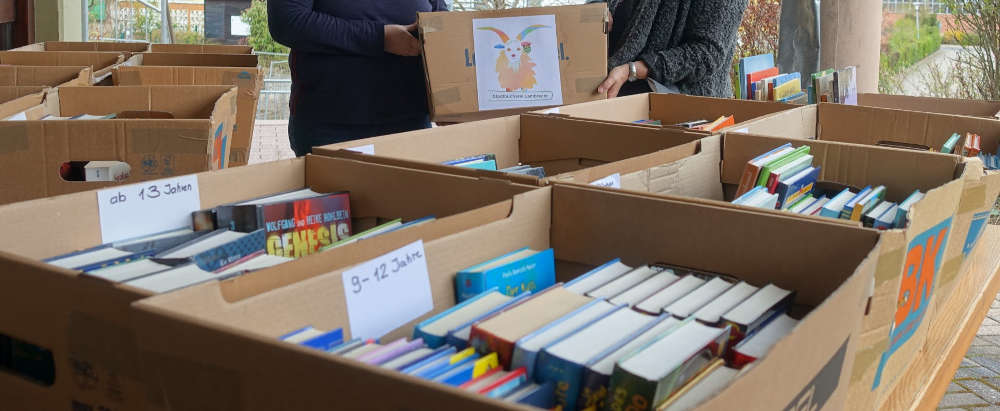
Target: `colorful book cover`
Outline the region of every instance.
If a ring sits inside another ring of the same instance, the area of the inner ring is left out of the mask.
[[[747,87],[746,75],[775,66],[773,54],[764,54],[741,58],[738,64],[738,71],[739,85],[736,98],[740,99],[749,100],[753,99],[746,93]]]
[[[839,206],[836,208],[833,207],[841,203],[844,197],[853,196],[853,194],[848,187],[846,188],[828,201],[821,209],[819,215],[823,217],[834,218],[839,218],[842,210]]]
[[[217,208],[218,221],[220,225],[235,231],[246,232],[262,229],[266,231],[266,249],[268,254],[294,258],[305,256],[317,252],[321,247],[334,243],[352,235],[349,192],[339,192],[298,200],[261,204],[221,206]]]
[[[761,169],[763,165],[757,163],[770,156],[792,146],[789,142],[784,144],[754,158],[749,161],[745,167],[736,194],[737,197],[749,191],[754,187]]]
[[[446,344],[454,347],[458,349],[466,349],[469,345],[469,338],[472,325],[518,304],[526,300],[533,295],[529,292],[508,301],[478,317],[449,331],[445,340]]]
[[[528,381],[526,372],[522,367],[513,371],[499,380],[488,386],[480,390],[479,393],[491,398],[501,398],[509,394]]]
[[[806,145],[797,148],[790,153],[779,158],[763,166],[759,174],[759,176],[755,185],[758,186],[765,186],[772,172],[777,169],[801,157],[809,154],[811,147]]]
[[[893,203],[886,211],[879,216],[875,218],[873,224],[873,228],[881,230],[886,230],[894,228],[898,207],[899,206]]]
[[[775,193],[778,185],[782,180],[794,176],[803,170],[811,167],[813,156],[807,154],[802,156],[801,156],[783,166],[772,171],[768,178],[766,185],[765,185],[770,193]]]
[[[533,376],[536,363],[539,352],[546,347],[544,346],[537,350],[526,349],[522,343],[568,321],[573,321],[577,323],[573,329],[567,330],[566,334],[549,342],[546,346],[554,344],[563,339],[599,320],[614,311],[610,309],[594,316],[589,316],[580,313],[586,312],[596,304],[602,304],[611,305],[600,299],[595,299],[589,303],[529,334],[517,341],[512,355],[510,368],[525,368],[529,378]],[[571,320],[576,317],[578,320]],[[586,321],[580,321],[586,318]]]
[[[456,290],[456,301],[462,301],[471,298],[491,288],[497,287],[505,295],[516,296],[525,292],[548,288],[555,283],[554,253],[552,249],[547,249],[521,259],[480,272],[478,267],[488,264],[496,259],[466,269],[458,273],[455,278]],[[525,250],[527,248],[499,257],[501,259]]]
[[[461,310],[493,292],[497,292],[497,288],[491,288],[470,299],[464,301],[450,308],[419,323],[414,329],[413,339],[422,339],[429,348],[438,348],[446,343],[447,334],[443,336],[438,336],[424,332],[425,327],[441,319],[451,315]]]
[[[773,319],[786,313],[794,300],[796,292],[792,291],[769,307],[759,317],[747,324],[742,324],[731,321],[724,321],[724,324],[731,327],[730,337],[730,341],[732,345],[738,344],[746,336],[755,332]]]
[[[787,209],[797,201],[807,195],[810,195],[821,171],[821,166],[815,166],[802,171],[790,179],[778,183],[774,192],[778,195],[778,208]]]
[[[418,376],[429,380],[436,381],[442,376],[453,370],[459,369],[468,364],[474,363],[481,357],[474,352],[468,355],[463,355],[463,351],[452,357],[453,359],[447,362],[442,367],[437,367],[424,373],[418,374]],[[454,358],[460,358],[456,360]]]
[[[861,221],[861,218],[879,203],[885,195],[885,186],[879,186],[872,190],[864,197],[856,203],[850,217],[851,221]]]
[[[498,360],[496,353],[491,353],[487,355],[469,362],[462,366],[457,368],[446,378],[441,381],[445,384],[453,386],[459,386],[467,382],[479,377],[492,370],[499,368]]]
[[[844,219],[851,219],[854,214],[855,205],[860,201],[866,197],[872,190],[871,186],[867,186],[845,204],[840,214],[839,218]]]
[[[411,374],[419,369],[443,358],[453,356],[457,351],[455,347],[447,346],[439,348],[429,355],[420,360],[399,369],[400,372],[406,374]]]
[[[325,351],[328,351],[342,344],[343,342],[343,331],[340,327],[336,329],[306,340],[300,343],[300,345]]]
[[[774,66],[753,72],[747,72],[746,77],[748,87],[747,91],[749,96],[755,96],[751,100],[756,99],[756,83],[760,80],[770,77],[777,76],[779,73],[778,68]]]

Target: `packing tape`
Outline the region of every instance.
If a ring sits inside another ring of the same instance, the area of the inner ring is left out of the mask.
[[[143,154],[152,153],[193,154],[208,154],[208,130],[202,128],[190,129],[166,128],[134,128],[129,131],[127,139],[127,145],[130,152]]]
[[[10,124],[0,126],[0,153],[4,154],[23,151],[27,151],[29,147],[27,132],[27,126],[23,124]]]
[[[904,253],[902,247],[896,250],[884,253],[879,257],[874,277],[876,284],[876,288],[880,286],[884,283],[900,276],[902,268],[903,258]]]
[[[431,16],[423,19],[420,23],[420,27],[424,33],[431,33],[443,30],[444,28],[444,21],[443,16]]]
[[[961,254],[943,263],[940,270],[941,271],[939,283],[942,286],[949,283],[957,278],[964,258]]]
[[[599,22],[603,23],[605,20],[605,9],[597,7],[586,7],[581,9],[580,18],[579,23],[590,23]]]
[[[575,81],[575,89],[576,93],[583,94],[595,94],[598,87],[605,79],[605,77],[588,77],[584,78],[577,78]]]
[[[961,196],[959,204],[958,214],[964,214],[977,211],[988,206],[990,204],[986,204],[986,185],[981,183],[975,186],[967,188]]]
[[[865,349],[859,349],[856,354],[851,376],[850,381],[851,384],[861,380],[867,371],[871,369],[879,359],[881,355],[888,346],[888,338],[886,338]],[[879,329],[874,332],[882,332],[885,330]],[[888,332],[884,334],[888,337]]]
[[[435,105],[442,104],[447,104],[456,103],[461,101],[461,96],[460,91],[458,87],[453,87],[433,92],[433,102]]]
[[[107,322],[85,313],[74,311],[69,314],[68,339],[68,349],[74,381],[79,385],[86,385],[92,376],[103,379],[110,373],[122,377],[133,379],[139,378],[138,357],[139,353],[135,336],[131,329]]]
[[[142,78],[141,73],[137,70],[132,70],[126,67],[121,68],[117,69],[117,84],[123,86],[131,86],[142,85]]]

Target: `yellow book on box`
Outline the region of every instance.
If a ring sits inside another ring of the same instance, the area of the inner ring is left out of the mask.
[[[786,82],[774,88],[774,102],[782,99],[793,95],[801,91],[800,79],[796,79]]]

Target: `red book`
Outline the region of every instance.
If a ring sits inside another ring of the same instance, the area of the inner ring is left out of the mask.
[[[780,175],[773,172],[769,175],[766,186],[768,192],[772,194],[776,192],[776,189],[780,181]]]
[[[499,372],[503,372],[503,368],[497,367],[489,371],[472,380],[466,382],[460,385],[459,388],[464,389],[468,389],[469,387],[479,383],[479,382],[484,380]]]
[[[750,85],[762,79],[779,75],[779,71],[777,67],[772,67],[767,69],[747,74],[747,96],[753,96]]]
[[[527,378],[525,366],[511,372],[507,375],[488,386],[478,391],[479,394],[487,395],[492,391],[499,388],[512,385],[516,388],[525,382]]]

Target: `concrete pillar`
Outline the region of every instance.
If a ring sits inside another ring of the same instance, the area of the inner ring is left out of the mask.
[[[821,4],[821,45],[820,68],[840,68],[853,65],[858,67],[858,93],[874,93],[878,91],[878,80],[881,33],[882,10],[881,0],[823,0]]]
[[[81,0],[34,0],[35,20],[35,38],[37,42],[48,41],[83,41],[83,11],[81,5]]]

